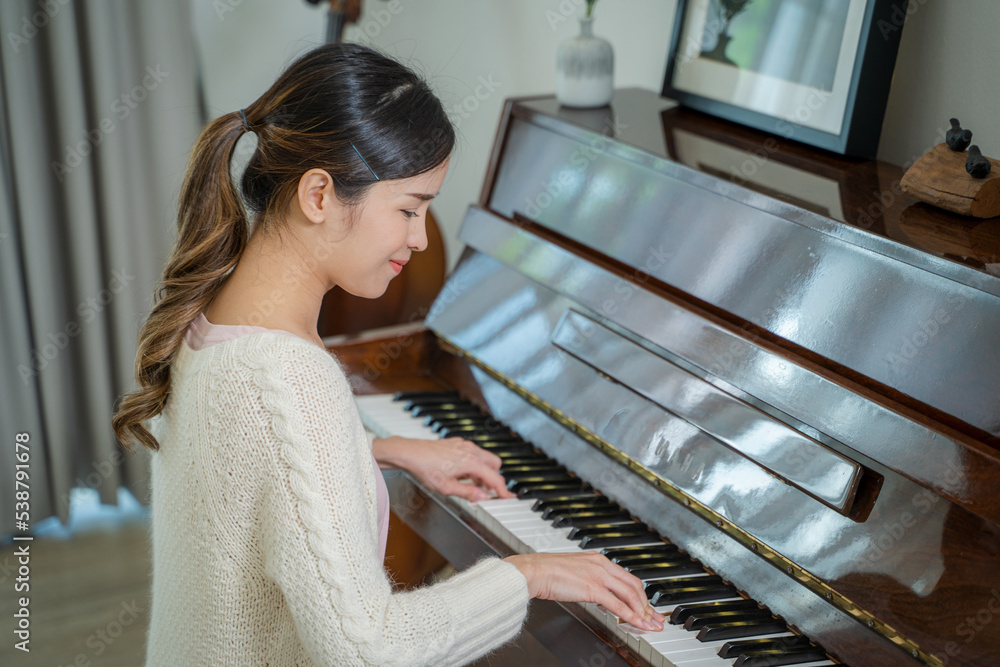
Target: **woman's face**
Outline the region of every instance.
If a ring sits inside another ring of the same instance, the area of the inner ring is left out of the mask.
[[[438,193],[448,170],[448,159],[431,171],[410,178],[377,182],[370,189],[355,215],[353,223],[338,245],[335,264],[331,266],[333,282],[349,293],[363,298],[377,298],[385,292],[391,279],[400,273],[413,252],[423,251],[428,245],[424,222],[430,202]]]

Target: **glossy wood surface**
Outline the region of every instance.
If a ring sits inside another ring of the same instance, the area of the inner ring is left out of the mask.
[[[484,371],[442,350],[435,334],[415,326],[330,341],[359,393],[438,387],[455,388],[619,502],[852,666],[920,664],[858,620],[867,614],[934,655],[935,664],[990,666],[1000,664],[1000,458],[995,435],[962,419],[963,405],[935,398],[981,386],[984,393],[996,390],[988,373],[1000,349],[986,349],[977,367],[963,354],[963,333],[996,332],[966,308],[963,325],[948,330],[948,355],[936,359],[943,369],[964,364],[961,376],[914,368],[927,392],[919,400],[904,391],[914,376],[903,375],[895,387],[848,367],[771,326],[734,313],[614,256],[614,243],[591,248],[552,224],[537,224],[530,216],[481,225],[451,277],[448,302],[432,309],[430,325],[466,352],[591,430],[652,475],[683,491],[727,522],[721,529],[550,419]],[[810,228],[855,248],[866,263],[887,257],[918,279],[893,285],[858,277],[848,293],[864,296],[878,287],[889,287],[910,298],[951,280],[982,295],[966,302],[993,304],[1000,236],[991,221],[968,222],[924,207],[897,191],[902,169],[879,162],[851,160],[787,142],[769,143],[767,135],[690,112],[665,109],[655,99],[652,112],[621,129],[605,152],[641,160],[627,147],[643,145],[651,158],[683,157],[685,148],[670,141],[678,130],[708,141],[791,168],[805,171],[837,187],[824,210],[843,214]],[[551,335],[569,308],[597,314],[698,369],[721,389],[755,402],[858,463],[865,472],[850,514],[842,515],[774,478],[702,432],[578,361],[552,351]],[[524,165],[514,160],[511,134],[517,123],[541,113],[562,138],[583,137],[582,150],[615,121],[610,109],[571,113],[543,99],[507,104],[480,203],[488,210],[502,179],[523,176],[541,192],[550,184],[534,156]],[[803,203],[750,178],[719,185],[699,180],[693,189],[725,196],[734,187],[756,189],[758,197],[737,193],[753,208],[786,214]],[[829,327],[833,343],[848,339],[859,350],[896,341],[893,325],[909,316],[886,302],[881,314],[892,312],[882,339],[866,335],[873,320]],[[777,305],[794,321],[805,324],[823,313],[795,311],[803,275],[791,272],[763,291],[790,295]],[[752,254],[755,239],[748,237],[728,257],[766,273],[781,255]],[[790,561],[791,577],[733,536],[741,531]],[[810,577],[862,610],[856,618],[831,605],[806,584]],[[566,220],[596,223],[608,202],[589,199]],[[669,455],[651,447],[657,426],[673,430]],[[615,291],[628,294],[628,312],[601,310]],[[607,193],[624,210],[645,192]],[[981,397],[976,417],[986,428],[995,422]],[[637,102],[642,95],[622,95],[613,102],[613,111]],[[629,221],[607,216],[625,236]],[[718,160],[703,172],[720,180]],[[508,199],[521,207],[521,191]],[[580,191],[593,198],[597,187]]]
[[[847,551],[838,558],[837,549],[819,548],[815,557],[823,559],[825,569],[842,573],[828,582],[840,593],[927,648],[951,665],[995,665],[1000,653],[1000,537],[999,526],[976,517],[924,489],[906,496],[896,480],[893,488],[883,490],[878,510],[869,519],[868,528],[884,534],[880,547],[862,555]],[[472,366],[440,349],[433,334],[407,329],[402,334],[333,343],[331,350],[339,357],[359,393],[383,393],[403,389],[456,389],[485,409],[491,410]],[[783,573],[739,545],[733,545],[720,535],[710,537],[717,562],[699,553],[703,561],[754,595],[755,599],[782,610],[781,599],[790,597],[788,589],[795,586]],[[845,663],[858,666],[918,664],[856,622],[830,628],[829,634],[819,634],[808,622],[785,613],[787,621],[802,628]],[[647,487],[645,507],[629,507],[640,517],[652,523],[658,520],[679,530],[689,524],[711,536],[716,527],[689,515],[687,510],[661,497],[655,488]],[[769,505],[760,517],[770,517],[773,535],[785,535],[791,545],[804,539],[794,506]],[[919,594],[901,585],[897,577],[871,572],[871,562],[880,562],[917,582],[923,575],[936,581]],[[370,370],[380,355],[397,347],[408,350],[373,379]],[[814,515],[808,520],[810,534],[829,535],[821,520]],[[802,567],[816,569],[817,563],[804,559]],[[482,533],[486,528],[470,524],[470,531]],[[574,456],[578,460],[594,457],[586,452]],[[849,545],[850,536],[835,541]]]

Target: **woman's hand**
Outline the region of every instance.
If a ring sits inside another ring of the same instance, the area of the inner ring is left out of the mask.
[[[471,501],[487,500],[491,489],[499,498],[511,498],[515,496],[506,489],[505,480],[499,473],[501,458],[461,438],[450,438],[439,440],[418,440],[395,436],[373,441],[373,455],[381,468],[399,468],[407,471],[430,489],[443,494],[459,496]],[[464,478],[474,483],[462,482]]]
[[[503,560],[515,565],[527,579],[530,597],[569,602],[592,602],[600,605],[624,621],[638,628],[653,631],[663,630],[664,616],[651,607],[639,579],[597,552],[549,554],[543,553],[513,555]]]

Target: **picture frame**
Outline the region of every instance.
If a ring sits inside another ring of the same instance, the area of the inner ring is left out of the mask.
[[[678,0],[662,94],[691,108],[783,137],[848,156],[872,158],[876,155],[908,0]]]

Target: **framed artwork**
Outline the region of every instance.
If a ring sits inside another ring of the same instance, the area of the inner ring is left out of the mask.
[[[874,158],[877,149],[906,9],[906,0],[679,0],[662,94],[683,105],[787,138],[846,155]]]

